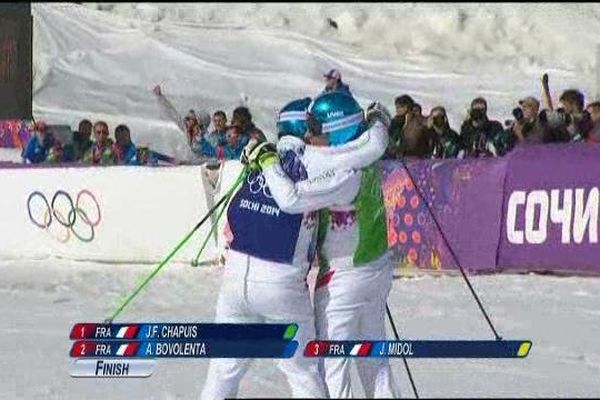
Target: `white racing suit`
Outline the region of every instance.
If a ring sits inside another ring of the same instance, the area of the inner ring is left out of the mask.
[[[314,315],[314,310],[311,304],[306,278],[314,252],[318,221],[318,209],[336,204],[349,203],[356,196],[361,180],[360,172],[348,169],[322,168],[320,164],[310,162],[315,166],[304,171],[304,181],[294,184],[294,174],[283,170],[279,163],[262,172],[252,172],[232,198],[227,210],[226,237],[228,244],[222,285],[217,304],[215,321],[222,323],[247,323],[251,322],[286,323],[296,322],[299,326],[295,339],[300,343],[294,358],[277,360],[278,366],[285,375],[291,388],[293,397],[326,397],[326,388],[318,366],[318,358],[304,358],[303,351],[308,341],[316,337]],[[210,363],[201,399],[210,400],[236,396],[240,381],[251,363],[251,359],[212,359]],[[355,149],[357,155],[372,162],[379,157],[378,150],[382,145],[375,140],[367,141]],[[332,151],[326,155],[333,166],[344,164],[349,156],[347,152],[339,152],[339,157]],[[313,154],[309,150],[305,154],[309,160]],[[281,204],[274,202],[275,192]]]
[[[319,234],[319,257],[320,269],[315,294],[315,306],[317,335],[319,339],[340,340],[381,340],[386,337],[385,324],[385,305],[392,285],[393,271],[387,244],[387,232],[385,212],[378,169],[374,166],[367,167],[382,155],[387,145],[387,130],[378,122],[354,141],[337,147],[290,146],[284,142],[281,147],[287,146],[300,153],[300,157],[309,174],[309,179],[295,183],[284,176],[278,165],[263,170],[269,184],[281,190],[273,191],[274,197],[283,210],[295,210],[308,191],[302,186],[303,182],[314,189],[315,182],[310,181],[310,176],[327,176],[328,168],[342,168],[362,169],[360,182],[353,180],[346,184],[355,186],[349,191],[357,194],[351,201],[333,206],[321,211]],[[400,393],[392,376],[388,360],[384,358],[356,359],[359,374],[367,397],[399,397]],[[321,360],[321,366],[331,398],[349,398],[353,396],[350,381],[350,358],[326,358]],[[320,185],[319,190],[326,191],[325,185]],[[372,152],[376,149],[380,152],[376,155]]]

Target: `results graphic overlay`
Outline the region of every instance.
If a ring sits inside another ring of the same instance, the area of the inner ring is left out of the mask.
[[[78,323],[73,326],[69,338],[74,341],[70,351],[70,356],[75,359],[71,371],[71,377],[146,377],[152,374],[157,358],[288,358],[293,357],[298,347],[298,342],[293,340],[299,327],[295,324],[230,324],[198,323],[138,323],[126,324]]]

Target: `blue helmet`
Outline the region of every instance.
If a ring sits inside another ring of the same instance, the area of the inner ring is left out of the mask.
[[[287,135],[292,135],[300,138],[304,137],[307,130],[307,122],[306,113],[311,101],[310,96],[302,99],[298,99],[290,102],[283,107],[277,115],[276,124],[279,137]]]
[[[308,110],[308,124],[311,131],[314,135],[327,134],[330,145],[341,145],[357,137],[361,132],[364,115],[362,108],[352,96],[346,93],[337,91],[323,94],[318,97],[313,101]]]

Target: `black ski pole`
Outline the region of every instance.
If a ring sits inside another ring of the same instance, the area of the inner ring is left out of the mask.
[[[403,362],[414,394],[416,399],[419,399],[418,391],[414,382],[412,374],[409,366],[405,356],[402,356]],[[387,315],[391,325],[396,340],[400,340],[398,332],[392,316],[391,312],[387,303],[386,304],[386,309]]]
[[[397,159],[401,162],[411,182],[418,194],[420,198],[424,203],[435,224],[437,229],[440,233],[452,257],[454,262],[458,267],[462,276],[481,311],[494,335],[497,341],[502,339],[497,332],[493,324],[481,302],[457,257],[454,251],[450,245],[433,211],[421,192],[419,187],[414,180],[406,164],[402,158]]]

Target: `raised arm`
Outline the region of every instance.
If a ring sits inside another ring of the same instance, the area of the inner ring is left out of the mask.
[[[545,73],[542,78],[542,102],[543,108],[553,111],[553,107],[552,100],[549,87],[549,78],[547,73]]]
[[[175,108],[162,92],[159,84],[152,90],[156,95],[161,109],[167,116],[170,119],[177,124],[177,125],[182,132],[187,133],[186,128],[183,121],[183,117],[179,114]]]

